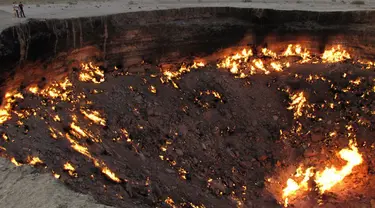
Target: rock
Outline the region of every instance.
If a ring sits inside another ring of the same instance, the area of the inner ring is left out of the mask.
[[[131,73],[144,73],[145,71],[145,67],[141,66],[137,66],[139,67],[132,67],[128,69],[128,72]]]
[[[220,181],[218,181],[214,180],[216,181],[212,181],[211,186],[213,189],[217,189],[222,192],[225,193],[226,188],[225,188],[224,184]]]
[[[147,115],[150,116],[154,116],[155,114],[153,109],[152,108],[148,108],[147,111]]]
[[[252,167],[252,163],[248,161],[242,161],[239,163],[241,167],[246,168],[251,168]]]
[[[129,195],[129,197],[133,197],[133,193],[131,185],[128,183],[127,182],[125,187],[126,191]]]
[[[273,118],[273,120],[277,121],[279,117],[276,115],[274,115]]]
[[[186,125],[182,124],[178,126],[178,133],[183,136],[184,136],[188,133],[188,129]]]
[[[252,121],[252,126],[255,126],[253,127],[257,126],[258,122],[255,120]]]
[[[146,159],[146,158],[143,153],[139,153],[139,155],[142,161],[145,161]]]
[[[176,152],[178,156],[183,156],[183,151],[180,149],[176,149]]]
[[[204,150],[208,149],[207,148],[205,144],[203,142],[201,145]]]
[[[308,149],[306,149],[304,153],[304,156],[307,157],[313,157],[317,155],[319,153],[311,148]]]
[[[163,197],[162,196],[162,192],[160,188],[157,184],[153,183],[152,186],[153,193],[154,193],[157,198]]]
[[[323,137],[321,135],[317,134],[312,134],[311,137],[312,142],[317,142],[321,141]]]
[[[371,199],[370,204],[371,204],[371,208],[375,208],[375,199]]]
[[[267,159],[268,157],[265,155],[263,155],[258,158],[259,161],[263,161]]]
[[[167,168],[167,169],[164,170],[168,173],[174,173],[176,172],[172,169]]]
[[[142,103],[143,101],[143,97],[141,95],[137,95],[139,96],[136,96],[134,100],[138,103]]]

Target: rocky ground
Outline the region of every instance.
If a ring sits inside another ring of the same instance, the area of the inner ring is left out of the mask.
[[[49,88],[50,78],[44,77],[33,83],[23,83],[19,89],[24,98],[13,95],[14,112],[11,120],[5,123],[1,129],[3,139],[0,143],[4,156],[15,159],[19,163],[32,163],[31,158],[36,157],[42,161],[35,164],[38,171],[59,174],[60,180],[73,190],[90,194],[101,203],[118,207],[237,207],[280,207],[282,203],[281,194],[287,179],[301,164],[319,168],[344,165],[335,153],[348,146],[349,139],[356,139],[364,162],[336,188],[320,196],[313,195],[297,199],[291,203],[298,207],[316,207],[320,204],[332,207],[344,207],[348,204],[371,207],[373,197],[373,166],[372,162],[374,142],[374,74],[374,70],[364,70],[361,65],[349,63],[295,65],[284,72],[265,75],[260,74],[239,80],[225,70],[220,70],[214,65],[206,66],[170,79],[160,73],[159,69],[146,63],[131,68],[107,69],[103,78],[98,72],[92,80],[80,81],[79,77],[83,69],[76,62],[64,63],[51,63],[53,67],[74,68],[68,75],[69,82],[64,79]],[[300,115],[296,116],[297,105],[292,106],[293,95],[304,92],[305,101],[301,103]],[[112,178],[102,172],[106,168],[112,171]],[[46,88],[46,91],[33,90],[29,87]],[[73,168],[65,167],[68,162]]]

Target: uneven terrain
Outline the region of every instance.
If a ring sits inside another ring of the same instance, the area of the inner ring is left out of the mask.
[[[1,159],[0,178],[4,178],[1,188],[0,207],[106,207],[95,202],[116,207],[289,207],[375,207],[374,184],[374,106],[375,80],[373,11],[375,2],[329,1],[208,1],[28,1],[25,8],[28,19],[15,19],[8,1],[0,1],[0,48],[2,104],[0,110],[0,154],[19,168]]]
[[[212,63],[196,63],[192,65],[163,65],[160,69],[145,62],[133,67],[100,68],[88,62],[84,64],[77,61],[51,62],[46,68],[59,66],[73,70],[62,77],[43,76],[38,81],[23,80],[19,88],[10,91],[6,101],[12,107],[8,119],[1,129],[3,154],[17,164],[32,164],[42,172],[51,172],[75,191],[91,194],[101,203],[118,207],[138,206],[143,207],[279,207],[286,198],[281,194],[288,178],[299,167],[312,166],[318,172],[331,166],[344,168],[346,159],[338,159],[338,151],[346,148],[362,161],[345,167],[350,171],[324,193],[304,198],[299,197],[305,192],[293,194],[287,202],[298,207],[315,207],[319,204],[336,207],[341,207],[348,204],[371,207],[374,185],[372,168],[374,124],[374,78],[373,63],[351,60],[347,52],[338,47],[326,52],[321,57],[299,54],[299,45],[289,47],[280,57],[269,51],[259,51],[254,55],[246,50],[239,54],[224,59],[216,65]],[[321,185],[314,184],[308,186],[320,188]],[[342,191],[350,186],[350,190]]]

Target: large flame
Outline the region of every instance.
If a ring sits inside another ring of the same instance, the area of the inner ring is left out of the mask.
[[[334,167],[326,168],[324,171],[316,173],[315,181],[321,193],[323,193],[328,190],[329,190],[335,185],[344,179],[347,175],[351,174],[353,168],[363,162],[362,156],[358,151],[358,149],[355,144],[351,139],[349,143],[349,148],[342,149],[339,153],[340,158],[348,162],[347,163],[347,164],[339,170],[338,169]]]
[[[340,45],[338,45],[331,48],[332,49],[325,50],[321,58],[323,61],[323,63],[334,63],[343,61],[347,59],[351,59],[351,57],[349,53],[345,50],[341,48],[343,47]]]
[[[313,187],[308,187],[308,181],[311,179],[315,181],[317,188],[321,194],[333,188],[337,184],[344,180],[345,177],[351,174],[354,167],[357,166],[363,162],[362,156],[359,152],[355,142],[352,140],[349,141],[349,147],[344,149],[340,150],[338,154],[340,158],[346,161],[346,165],[339,169],[333,166],[325,168],[323,171],[317,171],[315,174],[311,172],[316,168],[310,167],[303,171],[301,167],[297,169],[296,174],[291,178],[287,180],[286,186],[283,190],[282,198],[283,198],[285,207],[288,206],[289,200],[290,198],[302,193],[303,191],[307,191]],[[304,178],[300,182],[296,182],[301,178]]]

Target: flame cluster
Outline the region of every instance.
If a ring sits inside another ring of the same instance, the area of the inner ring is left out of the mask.
[[[180,79],[181,75],[182,75],[191,71],[191,69],[197,69],[201,67],[203,67],[206,65],[202,62],[195,62],[191,65],[186,65],[184,62],[178,70],[174,71],[170,69],[162,69],[164,77],[160,77],[160,80],[162,83],[166,83],[171,82],[174,87],[174,88],[178,89],[179,87],[175,81],[173,80],[176,79]],[[153,92],[153,90],[151,87],[150,92],[156,93],[156,89],[155,88],[155,92]]]
[[[101,70],[100,70],[98,66],[93,65],[93,63],[91,62],[89,63],[82,63],[81,66],[81,70],[79,76],[79,80],[85,82],[90,82],[98,84],[103,82],[105,81],[104,72]]]
[[[298,168],[295,175],[287,180],[286,186],[283,190],[282,198],[284,199],[284,207],[288,206],[289,200],[290,198],[302,193],[308,191],[312,189],[309,185],[309,181],[312,180],[316,183],[316,189],[322,194],[327,191],[331,189],[337,184],[344,180],[345,177],[351,174],[354,167],[360,165],[363,161],[362,155],[359,152],[355,142],[352,140],[349,141],[349,147],[343,149],[339,151],[338,155],[342,160],[346,161],[346,165],[340,168],[333,167],[327,167],[322,171],[317,170],[314,174],[315,167],[310,167],[303,171],[302,166]]]

